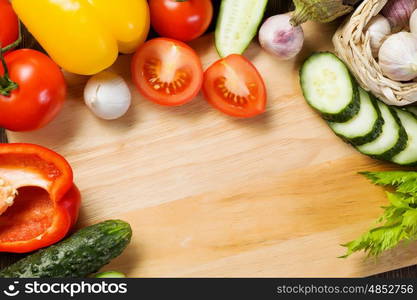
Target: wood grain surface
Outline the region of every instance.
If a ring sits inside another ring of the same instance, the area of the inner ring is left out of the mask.
[[[82,92],[86,77],[68,75],[69,97],[65,109],[58,118],[44,129],[31,133],[8,133],[10,142],[32,142],[52,148],[67,157],[74,169],[76,181],[83,194],[83,206],[79,227],[108,218],[121,218],[130,222],[134,230],[134,239],[126,252],[106,268],[126,272],[129,276],[228,277],[260,277],[264,276],[301,277],[309,276],[318,277],[367,276],[417,263],[416,244],[394,250],[376,260],[367,260],[359,254],[344,260],[336,258],[344,252],[340,244],[352,239],[371,226],[386,202],[383,190],[374,186],[358,175],[359,171],[393,169],[392,165],[384,164],[360,155],[334,135],[323,120],[306,105],[299,88],[298,71],[301,61],[312,51],[331,50],[330,38],[336,26],[309,24],[305,25],[306,39],[304,51],[296,60],[281,63],[262,51],[255,42],[245,54],[255,63],[265,79],[270,94],[267,114],[250,120],[238,120],[227,117],[212,109],[200,96],[191,103],[179,108],[160,107],[144,100],[131,85],[135,103],[127,116],[118,121],[106,122],[94,118],[82,103]],[[199,53],[205,68],[218,59],[211,36],[206,36],[192,44]],[[129,56],[122,56],[113,69],[129,80]]]

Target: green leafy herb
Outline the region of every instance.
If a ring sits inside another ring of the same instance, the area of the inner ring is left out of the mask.
[[[370,256],[377,256],[386,250],[392,249],[402,242],[417,240],[417,172],[392,171],[386,172],[365,172],[361,173],[377,185],[386,186],[391,186],[397,190],[392,193],[387,191],[387,195],[390,205],[382,208],[385,210],[383,214],[377,221],[378,225],[355,240],[343,245],[347,249],[347,253],[341,257],[345,258],[355,252],[364,251]]]
[[[417,193],[417,172],[397,171],[388,171],[384,172],[365,172],[359,173],[370,179],[373,183],[377,185],[388,186],[392,186],[396,187],[398,192],[405,193],[410,193],[414,194]]]

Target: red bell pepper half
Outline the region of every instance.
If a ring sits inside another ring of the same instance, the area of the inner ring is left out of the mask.
[[[40,146],[29,144],[0,144],[0,252],[27,253],[51,245],[64,238],[76,221],[80,205],[80,194],[73,182],[73,175],[71,167],[63,157],[52,151]]]

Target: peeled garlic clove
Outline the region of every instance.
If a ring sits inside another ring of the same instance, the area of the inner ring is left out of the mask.
[[[102,119],[111,120],[119,118],[127,112],[131,104],[131,94],[128,86],[122,77],[114,73],[108,71],[104,71],[97,74],[90,78],[86,85],[84,92],[84,99],[86,104],[95,115]]]
[[[417,37],[408,32],[399,32],[388,37],[382,45],[379,51],[379,64],[383,72],[383,74],[393,80],[400,81],[407,81],[411,80],[417,76]]]
[[[389,22],[385,17],[381,15],[378,15],[373,18],[372,18],[367,26],[366,31],[369,33],[370,37],[370,44],[373,56],[377,57],[380,48],[382,44],[385,40],[391,33],[391,27]]]

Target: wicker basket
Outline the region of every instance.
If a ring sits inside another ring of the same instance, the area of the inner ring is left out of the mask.
[[[417,101],[417,82],[405,83],[394,81],[384,76],[377,62],[373,57],[371,51],[369,35],[365,33],[364,29],[372,18],[379,13],[389,0],[364,0],[362,3],[345,23],[340,26],[333,38],[333,43],[339,57],[344,60],[363,88],[378,97],[386,103],[392,105],[402,106],[410,104]]]

